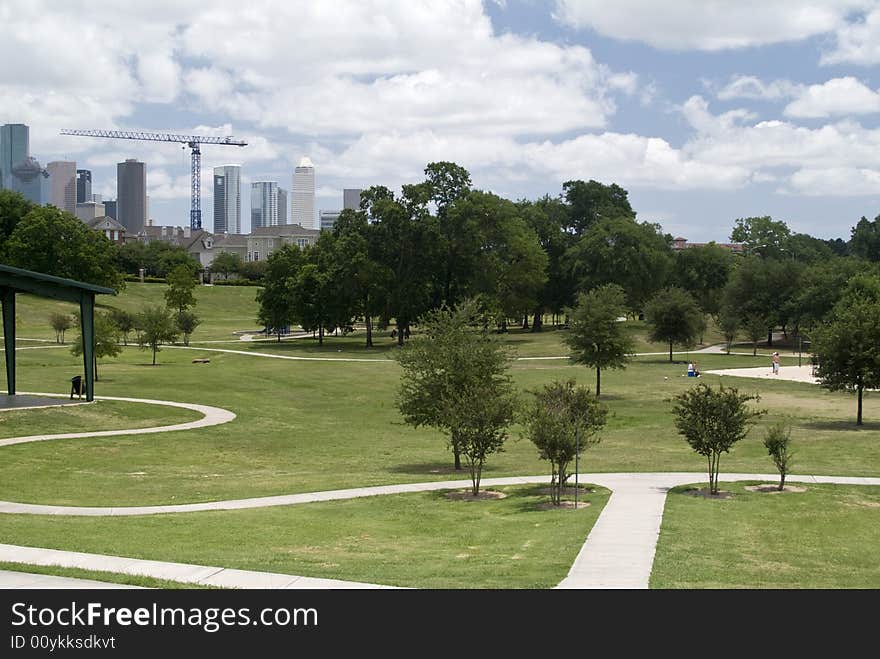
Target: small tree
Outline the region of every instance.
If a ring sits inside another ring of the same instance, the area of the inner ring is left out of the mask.
[[[164,343],[171,343],[177,338],[178,331],[171,313],[168,309],[158,306],[146,306],[137,316],[136,324],[138,332],[137,341],[141,349],[152,349],[152,364],[156,365],[156,353],[160,351],[160,345]]]
[[[694,451],[707,458],[710,494],[718,494],[718,474],[721,454],[729,452],[732,446],[746,436],[749,426],[753,424],[753,419],[764,413],[750,408],[746,404],[752,400],[759,401],[759,396],[739,393],[737,389],[720,386],[717,390],[705,384],[701,383],[673,397],[674,406],[672,410],[676,427]]]
[[[756,314],[750,314],[743,319],[743,328],[749,341],[753,343],[753,356],[756,356],[757,352],[758,342],[766,336],[770,324],[766,317]]]
[[[135,329],[135,315],[127,311],[113,307],[109,311],[110,318],[120,332],[123,342],[127,347],[127,341],[129,333]]]
[[[175,309],[179,312],[184,311],[197,303],[193,292],[197,284],[191,268],[185,264],[179,264],[167,275],[166,280],[169,287],[164,294],[165,300],[168,307]]]
[[[780,482],[778,488],[779,492],[784,489],[786,475],[790,473],[791,468],[793,461],[793,453],[791,450],[791,428],[782,422],[771,427],[766,431],[763,443],[780,474]]]
[[[113,320],[110,314],[95,313],[93,326],[94,332],[94,339],[93,352],[95,380],[98,381],[98,359],[105,357],[114,357],[121,354],[122,348],[119,344],[119,338],[120,330]],[[76,356],[81,356],[83,347],[81,339],[72,345],[71,353]],[[81,318],[78,313],[74,318],[77,327],[81,327]]]
[[[49,322],[55,332],[56,343],[64,344],[64,338],[65,332],[73,326],[73,318],[68,314],[54,312],[49,315]]]
[[[213,260],[210,267],[213,272],[223,275],[224,279],[228,279],[230,274],[239,272],[243,263],[239,255],[231,252],[220,252]]]
[[[740,324],[738,316],[731,307],[725,305],[720,310],[717,319],[717,323],[723,334],[725,341],[727,354],[729,355],[738,332]]]
[[[174,317],[175,323],[177,328],[183,336],[184,345],[188,347],[189,337],[201,323],[201,321],[195,313],[190,311],[179,311]]]
[[[645,306],[646,319],[651,326],[650,336],[651,340],[669,343],[669,362],[673,361],[673,345],[692,346],[701,331],[701,325],[704,321],[700,309],[692,295],[677,287],[672,287],[661,290]]]
[[[571,332],[563,339],[572,352],[571,357],[575,362],[596,368],[596,397],[600,396],[601,372],[602,368],[623,369],[629,361],[630,355],[634,350],[634,344],[632,338],[618,318],[626,315],[626,295],[623,289],[615,284],[609,284],[595,289],[588,293],[579,295],[577,306],[573,309],[566,309],[566,313],[569,317]]]
[[[584,450],[599,441],[597,433],[606,424],[607,410],[585,387],[578,387],[573,379],[566,382],[555,382],[533,392],[535,399],[526,410],[524,422],[526,434],[538,449],[540,458],[551,463],[551,501],[556,505],[560,505],[565,484],[569,477],[568,466]]]

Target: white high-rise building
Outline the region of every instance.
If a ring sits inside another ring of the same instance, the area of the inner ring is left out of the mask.
[[[46,168],[49,174],[50,196],[47,202],[71,214],[76,214],[77,202],[77,176],[76,163],[72,161],[54,161],[48,163]]]
[[[279,220],[277,203],[278,199],[278,184],[274,181],[256,181],[251,183],[251,232],[259,228],[274,226],[278,226]]]
[[[240,165],[230,164],[214,168],[214,222],[213,233],[218,234],[228,233],[233,234],[241,234],[241,202],[240,179]]]
[[[291,222],[310,229],[320,229],[315,213],[315,170],[312,161],[307,157],[302,157],[299,166],[295,168],[292,185]]]

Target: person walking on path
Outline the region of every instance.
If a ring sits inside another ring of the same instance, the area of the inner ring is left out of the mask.
[[[779,375],[780,360],[778,352],[772,352],[772,370],[774,375]]]

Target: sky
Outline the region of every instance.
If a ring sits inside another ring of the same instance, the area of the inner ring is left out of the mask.
[[[136,130],[236,137],[249,145],[202,147],[202,206],[204,228],[212,229],[212,167],[229,163],[242,164],[242,229],[248,231],[250,181],[275,180],[289,191],[294,168],[305,155],[315,163],[318,209],[341,209],[343,189],[420,182],[427,162],[453,161],[469,170],[475,187],[515,200],[560,195],[565,180],[592,179],[625,187],[640,220],[660,223],[664,231],[694,241],[727,241],[736,218],[767,214],[817,238],[847,238],[859,217],[880,215],[880,0],[449,0],[247,0],[160,0],[120,3],[115,0],[4,0],[0,5],[0,123],[28,123],[32,152],[40,161],[71,160],[93,172],[93,191],[115,199],[115,164],[131,157],[146,161],[150,214],[156,224],[189,224],[189,150],[176,144],[60,136],[61,128]]]

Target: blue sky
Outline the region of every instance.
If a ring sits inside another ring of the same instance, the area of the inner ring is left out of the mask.
[[[204,147],[202,213],[210,230],[211,167],[231,162],[242,163],[242,209],[249,208],[249,181],[272,178],[289,190],[294,166],[306,155],[315,163],[319,210],[340,208],[343,188],[418,182],[427,161],[452,160],[469,169],[476,186],[515,199],[559,194],[564,180],[589,178],[626,187],[640,219],[659,222],[666,231],[695,240],[726,240],[736,217],[768,214],[814,236],[846,238],[859,217],[880,214],[880,2],[876,0],[742,0],[738,2],[681,0],[450,1],[198,2],[163,0],[148,2],[13,0],[0,6],[0,61],[16,63],[0,76],[0,121],[30,124],[32,152],[43,162],[69,158],[94,172],[94,191],[115,197],[115,163],[132,156],[147,162],[151,214],[157,224],[188,224],[189,152],[175,145],[58,136],[59,128],[109,128],[234,136],[248,140],[247,148]]]

